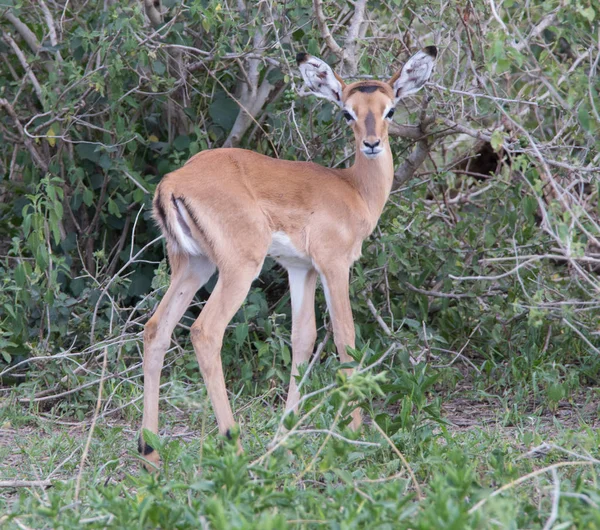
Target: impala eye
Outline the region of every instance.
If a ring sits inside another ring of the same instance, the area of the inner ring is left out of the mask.
[[[390,109],[386,116],[386,119],[391,119],[393,117],[395,110],[393,107],[392,109]]]
[[[354,119],[352,115],[347,111],[343,111],[343,117],[349,122],[353,120]]]

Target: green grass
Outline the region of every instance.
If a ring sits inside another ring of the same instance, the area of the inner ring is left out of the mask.
[[[0,481],[47,481],[51,487],[15,485],[0,488],[0,523],[6,528],[54,528],[369,529],[600,529],[599,390],[600,362],[594,301],[559,263],[541,262],[499,282],[457,282],[447,278],[483,272],[474,256],[512,255],[510,241],[498,241],[490,251],[474,219],[459,222],[454,230],[429,220],[420,200],[407,194],[397,199],[406,212],[388,209],[380,225],[382,233],[365,245],[363,258],[353,269],[351,296],[357,331],[356,363],[363,372],[347,379],[341,375],[331,340],[307,379],[302,394],[311,394],[298,417],[282,418],[290,366],[290,316],[284,275],[269,262],[228,332],[222,352],[228,388],[246,453],[237,457],[234,445],[217,435],[214,418],[186,332],[176,332],[178,344],[168,353],[162,381],[160,438],[148,440],[162,455],[162,468],[156,476],[143,471],[137,451],[142,397],[141,329],[168,284],[167,267],[158,267],[150,293],[130,308],[128,298],[120,298],[118,318],[112,305],[104,308],[96,330],[97,344],[88,344],[90,307],[82,303],[68,335],[75,342],[67,357],[64,344],[33,345],[29,363],[4,374],[3,385],[23,384],[0,389]],[[85,464],[80,465],[97,400],[103,352],[109,355],[100,411]],[[367,421],[359,434],[347,431],[349,401],[359,401]],[[501,227],[507,200],[501,192],[484,212]],[[531,222],[513,222],[522,245],[545,245],[528,234]],[[192,323],[208,293],[201,291],[198,302],[183,319],[184,326]],[[325,300],[317,293],[317,322],[322,322]],[[412,219],[410,232],[399,220]],[[452,296],[430,296],[432,289]],[[515,190],[514,209],[522,201]],[[378,324],[374,311],[386,321]]]
[[[122,384],[108,379],[104,388],[105,406],[94,430],[88,458],[82,470],[79,498],[76,492],[81,456],[90,429],[90,415],[83,422],[75,419],[82,404],[75,398],[45,410],[6,399],[1,413],[0,480],[51,480],[51,487],[10,487],[1,489],[0,511],[4,528],[195,528],[238,529],[387,528],[391,529],[600,528],[599,445],[597,390],[583,387],[576,393],[555,400],[539,380],[549,377],[542,362],[535,378],[522,375],[507,383],[514,360],[493,367],[507,377],[490,379],[480,358],[472,366],[450,356],[429,363],[403,364],[401,349],[392,368],[384,363],[348,381],[341,378],[331,357],[315,368],[306,392],[334,384],[334,388],[308,399],[300,416],[284,421],[290,431],[281,430],[283,388],[276,386],[255,393],[232,382],[233,402],[239,419],[245,454],[237,457],[234,445],[218,436],[210,406],[201,384],[187,377],[187,365],[165,377],[161,405],[162,435],[158,443],[163,462],[158,476],[142,471],[136,445],[141,389],[138,378]],[[358,435],[343,427],[349,409],[344,402],[361,394],[367,422]],[[373,424],[373,416],[386,433],[385,437]],[[414,479],[407,471],[400,455],[409,463]],[[24,391],[14,391],[11,398],[23,397]]]

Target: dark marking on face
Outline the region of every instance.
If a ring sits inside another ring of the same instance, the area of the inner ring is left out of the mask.
[[[375,136],[376,134],[375,123],[375,117],[372,111],[370,109],[366,117],[365,122],[366,132],[367,136]]]
[[[150,445],[144,442],[142,437],[141,434],[138,440],[138,452],[144,456],[151,454],[154,450]]]
[[[380,89],[380,87],[376,85],[365,85],[357,87],[357,91],[361,92],[362,93],[372,93]]]
[[[385,90],[382,86],[373,84],[366,84],[364,85],[359,85],[352,88],[349,92],[348,96],[349,96],[356,92],[366,93],[368,94],[373,93],[377,91],[385,92]]]

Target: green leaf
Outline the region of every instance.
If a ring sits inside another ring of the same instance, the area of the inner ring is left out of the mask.
[[[26,214],[24,211],[23,215],[23,219],[22,224],[23,235],[26,237],[28,236],[31,230],[32,215],[30,214]]]
[[[524,196],[521,202],[523,211],[527,217],[531,220],[533,220],[533,217],[537,210],[537,206],[538,206],[537,202],[535,198],[531,196]]]
[[[112,162],[110,158],[107,153],[102,153],[100,157],[99,158],[98,163],[103,169],[107,170],[111,168],[112,166]]]
[[[200,480],[195,482],[189,486],[190,490],[205,492],[211,492],[215,490],[215,484],[213,481],[205,480]]]
[[[270,70],[267,75],[267,80],[273,85],[279,81],[284,79],[284,75],[282,71],[281,70],[276,68],[277,69]]]
[[[153,69],[155,73],[159,75],[163,75],[166,71],[166,68],[164,64],[160,61],[156,60],[152,64]]]
[[[512,64],[512,61],[508,59],[498,59],[496,63],[496,74],[501,74],[505,72],[509,71]]]
[[[81,158],[89,160],[95,163],[99,161],[101,154],[97,149],[99,146],[89,143],[81,143],[76,146],[76,150],[78,154]]]
[[[108,209],[109,213],[118,217],[122,217],[120,211],[116,202],[109,198],[108,203]]]
[[[94,195],[92,190],[88,188],[86,188],[83,193],[82,196],[83,202],[87,205],[85,206],[90,206],[94,203],[93,202]]]
[[[288,366],[290,365],[291,359],[290,351],[287,345],[284,344],[281,349],[282,357],[283,360],[285,365]]]
[[[308,53],[316,56],[320,55],[320,52],[319,43],[315,38],[311,39],[310,38],[307,48]]]
[[[547,391],[548,399],[552,402],[556,403],[561,400],[565,396],[565,392],[563,386],[559,383],[553,383],[548,387]]]
[[[177,150],[182,151],[186,150],[190,145],[190,140],[189,136],[185,135],[180,135],[173,141],[173,145]]]
[[[21,262],[14,270],[14,275],[15,283],[16,283],[18,287],[24,287],[26,282],[27,276],[26,276],[24,267],[22,263]]]
[[[218,125],[228,132],[232,127],[237,117],[239,110],[237,103],[230,98],[224,93],[218,93],[209,107],[208,111],[211,118],[216,125]]]
[[[142,434],[143,439],[145,443],[149,445],[156,450],[161,448],[162,444],[158,435],[152,432],[147,429],[143,429]]]
[[[236,326],[235,331],[235,338],[237,346],[242,346],[248,336],[249,327],[247,323],[241,323]]]
[[[505,56],[505,43],[503,39],[498,39],[494,41],[492,45],[492,49],[493,57],[497,60],[503,59]]]
[[[138,203],[142,203],[144,200],[145,194],[141,189],[137,188],[136,188],[133,193],[133,200]]]
[[[496,241],[496,232],[492,226],[488,226],[485,231],[484,239],[487,246],[489,247],[493,247]]]
[[[594,9],[591,6],[580,10],[580,14],[590,22],[593,22],[595,18],[596,14]]]
[[[587,131],[590,131],[591,127],[590,122],[590,112],[588,107],[586,103],[582,103],[578,109],[578,118],[582,127]]]
[[[490,143],[494,151],[498,152],[503,145],[504,141],[504,134],[500,129],[496,129],[493,133],[491,137]]]
[[[56,244],[59,244],[61,239],[60,229],[59,224],[60,218],[57,217],[55,210],[51,210],[49,217],[49,225]]]
[[[191,142],[189,145],[189,152],[190,156],[192,156],[196,154],[201,150],[200,146],[198,142]]]
[[[62,203],[58,201],[56,201],[53,205],[53,210],[56,215],[57,219],[62,219],[63,215],[64,212]]]

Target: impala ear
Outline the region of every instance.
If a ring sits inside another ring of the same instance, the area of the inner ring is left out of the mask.
[[[407,96],[418,92],[430,78],[435,62],[437,55],[437,48],[434,46],[428,46],[411,57],[405,64],[402,69],[387,82],[392,86],[396,103],[401,99]]]
[[[345,85],[344,81],[323,61],[306,53],[300,53],[295,56],[305,85],[314,95],[328,100],[341,107],[342,105],[342,92]]]

